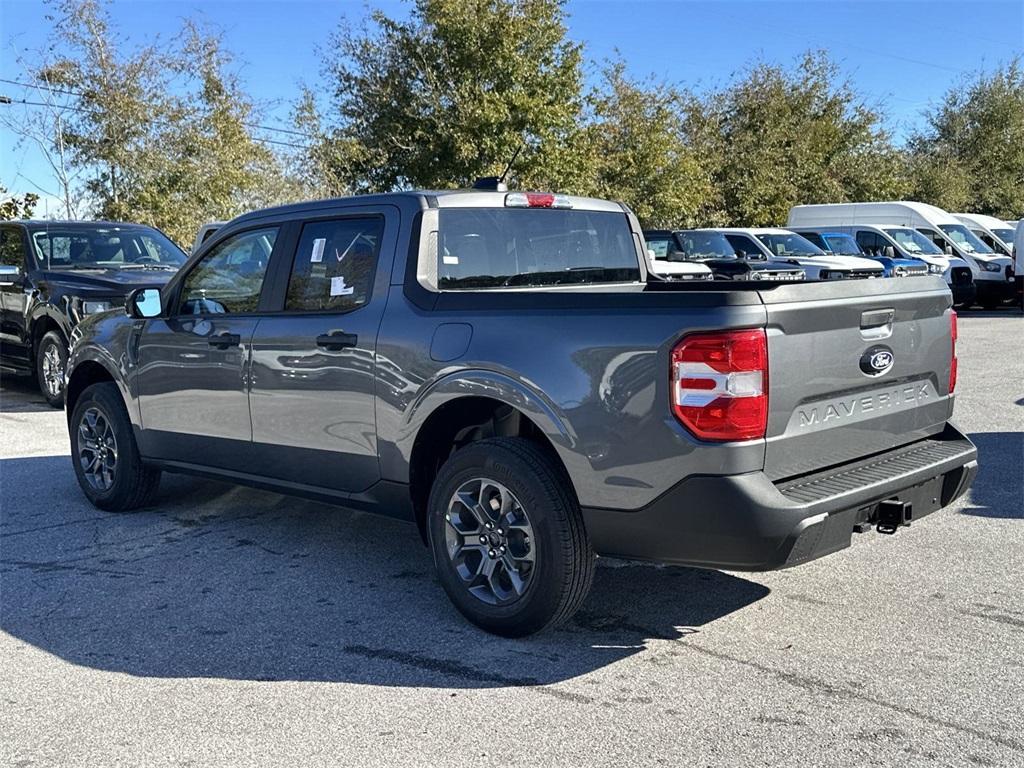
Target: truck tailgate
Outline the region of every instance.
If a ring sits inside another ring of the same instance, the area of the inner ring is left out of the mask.
[[[951,414],[952,400],[948,391],[952,355],[950,295],[947,287],[937,276],[785,285],[761,294],[766,307],[769,363],[769,410],[764,471],[774,480],[792,477],[886,451],[940,432]]]

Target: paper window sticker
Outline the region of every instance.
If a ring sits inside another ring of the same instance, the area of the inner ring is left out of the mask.
[[[326,243],[326,238],[315,238],[313,243],[310,261],[312,263],[317,263],[322,262]]]
[[[443,258],[443,263],[447,265],[459,265],[459,258],[456,256],[445,255],[441,258]]]
[[[332,297],[337,296],[350,295],[354,293],[354,287],[346,285],[344,276],[336,276],[331,278],[331,288],[330,293]]]

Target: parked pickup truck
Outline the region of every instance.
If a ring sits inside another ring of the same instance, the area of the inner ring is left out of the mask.
[[[849,546],[854,531],[894,532],[961,497],[977,472],[975,446],[950,423],[956,377],[956,322],[947,288],[938,277],[785,283],[648,280],[645,246],[636,216],[617,202],[549,194],[474,190],[401,193],[306,203],[249,213],[218,229],[164,288],[134,291],[123,314],[105,313],[78,324],[69,365],[67,405],[73,467],[85,496],[100,509],[126,511],[152,503],[162,471],[195,473],[414,521],[433,554],[439,580],[458,610],[483,629],[506,636],[525,635],[566,619],[580,606],[591,584],[595,554],[736,570],[763,570],[798,565]]]

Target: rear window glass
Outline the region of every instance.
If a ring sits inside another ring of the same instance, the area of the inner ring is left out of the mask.
[[[635,242],[625,213],[574,210],[483,208],[453,208],[440,210],[437,261],[438,286],[443,290],[451,290],[611,282],[640,281],[640,273]]]

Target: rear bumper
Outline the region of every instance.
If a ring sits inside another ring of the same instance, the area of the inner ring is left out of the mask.
[[[682,482],[648,506],[633,512],[591,508],[583,510],[585,522],[596,551],[603,555],[734,570],[769,570],[801,564],[850,546],[854,525],[876,521],[880,502],[892,500],[911,504],[914,521],[949,504],[966,492],[977,473],[977,451],[973,444],[950,423],[940,435],[870,458],[776,484],[761,472],[732,476],[694,476]]]

